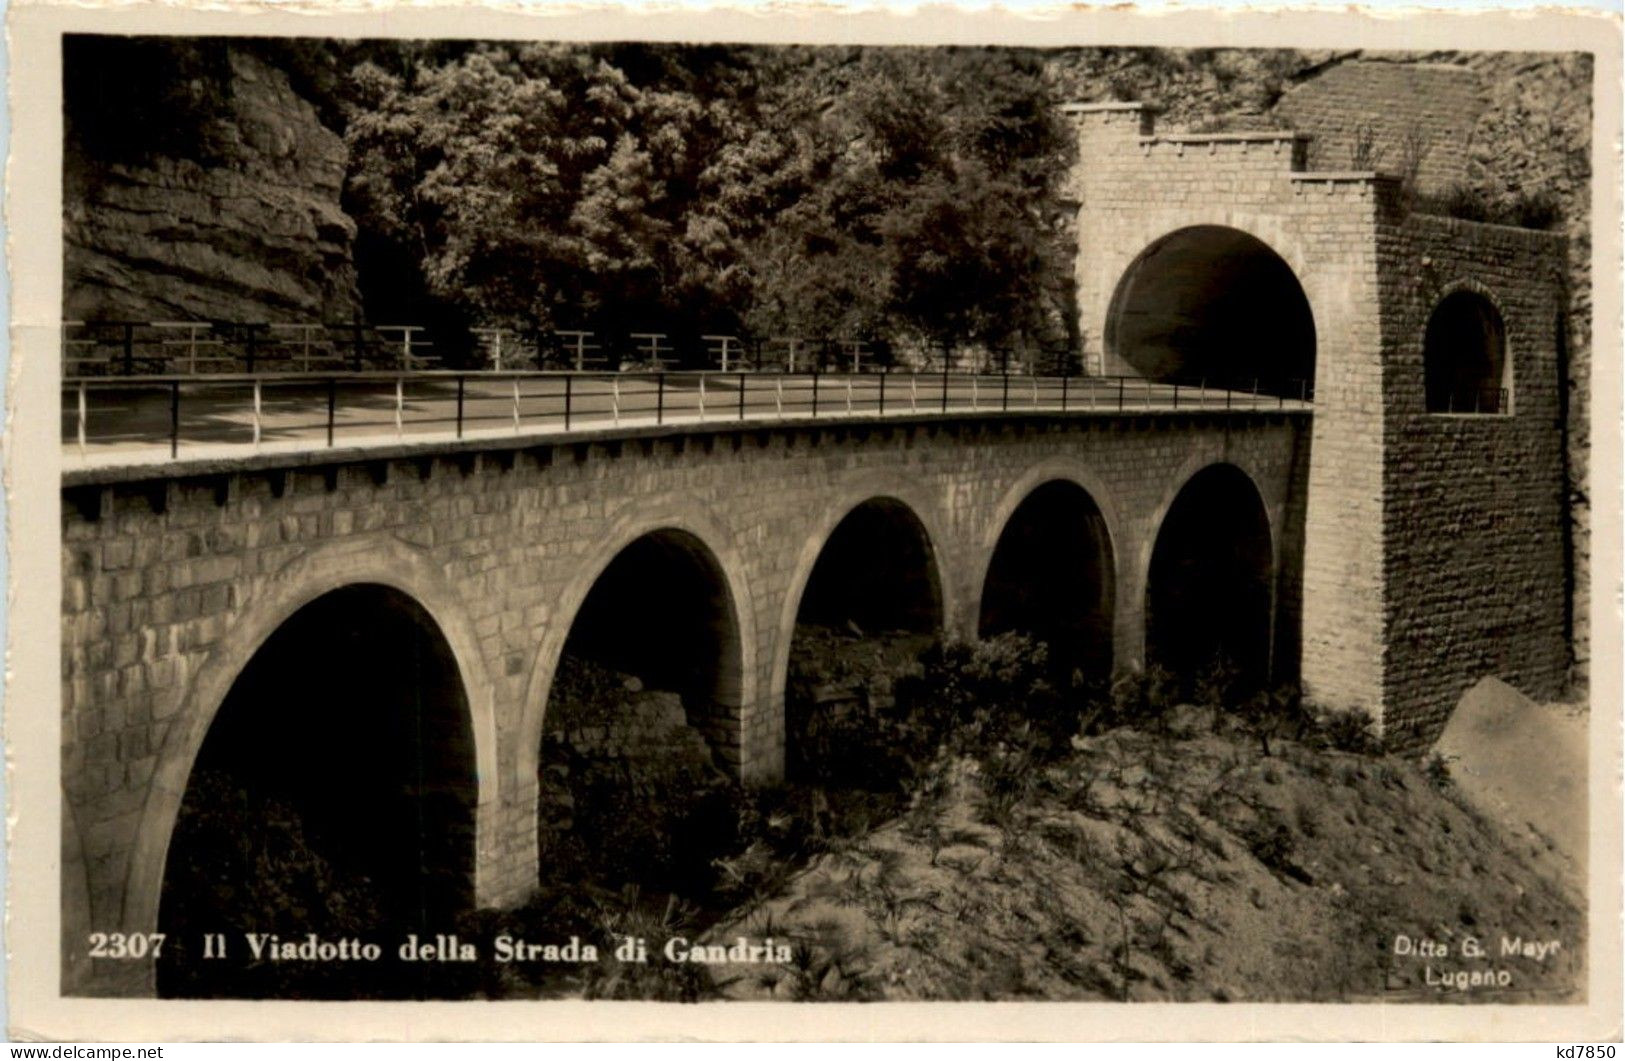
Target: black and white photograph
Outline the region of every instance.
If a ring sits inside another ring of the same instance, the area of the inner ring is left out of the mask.
[[[355,1004],[453,1002],[477,1029],[483,1002],[687,1003],[729,1038],[729,1011],[793,1015],[806,1003],[931,1004],[917,1020],[991,1002],[1116,1003],[1106,1014],[1309,1002],[1433,1014],[1571,1012],[1618,1031],[1618,475],[1594,477],[1620,426],[1594,417],[1598,385],[1619,389],[1618,261],[1599,315],[1593,213],[1617,252],[1618,145],[1597,136],[1599,92],[1617,125],[1618,19],[1548,47],[1435,25],[1416,47],[1369,47],[1353,32],[1238,46],[1235,36],[931,41],[753,34],[550,36],[546,19],[451,34],[370,22],[118,27],[33,32],[58,138],[32,145],[54,187],[7,205],[57,241],[31,250],[61,281],[13,317],[33,352],[11,394],[10,474],[38,458],[54,514],[13,497],[11,530],[46,566],[9,568],[49,624],[12,612],[11,655],[39,697],[6,697],[12,761],[39,799],[12,790],[12,872],[47,894],[40,991],[61,1003],[145,1000],[152,1019],[227,1000]],[[44,757],[17,754],[19,715]],[[375,1037],[442,1037],[428,1023]]]

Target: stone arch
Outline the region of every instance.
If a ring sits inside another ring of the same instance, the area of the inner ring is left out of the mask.
[[[1507,315],[1489,287],[1465,278],[1440,288],[1433,298],[1421,336],[1424,404],[1429,413],[1509,413],[1512,407],[1514,367],[1508,339]]]
[[[1147,244],[1119,275],[1106,310],[1102,339],[1107,353],[1128,370],[1145,377],[1168,381],[1201,379],[1212,385],[1246,388],[1253,385],[1266,392],[1296,397],[1312,389],[1316,348],[1316,321],[1298,271],[1264,239],[1232,225],[1204,223],[1175,228]]]
[[[638,540],[663,531],[688,535],[703,546],[723,578],[737,633],[737,683],[738,731],[731,740],[734,751],[723,758],[744,769],[744,735],[751,725],[751,712],[757,702],[756,679],[755,608],[742,554],[723,524],[696,502],[679,507],[633,508],[616,520],[600,540],[604,543],[581,565],[560,596],[533,659],[526,683],[511,787],[517,797],[535,793],[547,703],[558,663],[562,656],[577,615],[594,586],[618,556]]]
[[[1217,656],[1224,655],[1249,682],[1262,683],[1270,677],[1279,557],[1275,521],[1254,474],[1232,460],[1208,460],[1188,475],[1182,475],[1149,527],[1142,590],[1145,603],[1145,658],[1147,665],[1159,664],[1187,682]]]
[[[934,563],[941,621],[944,630],[950,630],[961,608],[958,587],[945,569],[946,522],[930,497],[890,473],[868,475],[847,484],[835,501],[826,506],[814,530],[806,538],[792,568],[778,622],[769,681],[769,697],[776,710],[782,711],[791,648],[801,601],[818,560],[834,531],[847,516],[869,500],[886,497],[905,507],[921,525]]]
[[[1120,582],[1119,521],[1117,506],[1104,482],[1089,469],[1069,460],[1050,460],[1030,469],[1004,493],[990,520],[974,566],[979,575],[978,634],[986,637],[991,631],[989,624],[989,585],[994,576],[994,558],[1017,515],[1039,492],[1060,483],[1073,488],[1098,517],[1094,546],[1103,557],[1101,568],[1100,628],[1092,634],[1104,640],[1103,651],[1095,662],[1104,665],[1104,676],[1109,675],[1114,652],[1117,589]]]
[[[166,735],[139,823],[126,884],[122,924],[130,931],[156,931],[169,845],[195,760],[218,712],[242,672],[270,636],[305,606],[343,587],[366,584],[393,589],[415,602],[438,627],[457,669],[469,713],[468,724],[473,745],[477,805],[474,867],[481,866],[480,849],[492,839],[479,830],[479,807],[491,806],[498,798],[492,692],[472,625],[457,594],[426,554],[387,534],[373,534],[317,547],[284,565],[248,596],[207,660],[176,695],[171,712],[174,720]],[[478,902],[483,883],[476,877],[473,891]]]

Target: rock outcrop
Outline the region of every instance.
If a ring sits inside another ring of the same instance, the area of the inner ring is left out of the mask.
[[[296,92],[283,72],[247,49],[228,47],[229,89],[212,133],[216,157],[206,162],[157,154],[135,162],[108,162],[87,157],[70,142],[64,165],[64,319],[211,320],[285,322],[348,319],[360,303],[351,249],[357,227],[340,206],[348,154],[340,137],[322,124],[313,106]]]

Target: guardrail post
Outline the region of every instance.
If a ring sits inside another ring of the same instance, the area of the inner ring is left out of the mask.
[[[565,380],[564,407],[564,428],[567,432],[571,427],[572,406],[572,384],[574,376],[566,375]]]
[[[783,412],[783,374],[781,373],[775,377],[775,408],[777,417],[782,418]]]
[[[456,437],[460,440],[463,436],[464,402],[465,394],[465,377],[460,374],[457,377],[456,431]]]
[[[971,407],[972,411],[977,411],[979,404],[979,375],[973,372],[971,376],[972,390],[972,403]]]
[[[1173,385],[1173,408],[1177,410],[1178,409],[1179,395],[1179,385],[1177,381]]]
[[[521,423],[520,381],[518,376],[513,376],[511,380],[512,388],[512,417],[515,435],[521,432]],[[618,424],[618,414],[616,418]]]
[[[180,385],[178,380],[173,380],[171,384],[171,455],[172,459],[178,456]]]
[[[1001,377],[1001,411],[1008,411],[1009,378],[1007,364],[1005,370]]]
[[[1126,381],[1123,377],[1119,377],[1118,411],[1122,412],[1124,408],[1125,387]]]
[[[699,420],[702,424],[705,419],[705,373],[702,371],[699,376],[698,397],[698,412]]]
[[[917,412],[918,404],[917,380],[918,374],[917,370],[911,370],[910,375],[910,412]]]
[[[948,409],[948,405],[949,393],[948,389],[949,379],[949,367],[950,361],[948,352],[944,350],[944,364],[942,378],[942,392],[941,411],[945,414]]]
[[[620,423],[620,398],[619,375],[611,376],[612,382],[612,417],[613,423],[618,427]]]
[[[329,377],[327,384],[327,414],[326,423],[327,445],[330,449],[334,445],[336,402],[336,379]]]
[[[86,448],[87,424],[87,400],[86,385],[81,379],[77,388],[77,404],[78,408],[77,429],[77,440],[81,456],[84,456]]]
[[[744,421],[746,413],[746,390],[745,392],[747,377],[742,371],[738,375],[739,396],[738,407],[739,420]]]
[[[1036,409],[1039,407],[1039,382],[1037,374],[1032,377],[1032,394],[1033,408]]]
[[[1069,376],[1062,375],[1061,402],[1061,410],[1063,413],[1067,410],[1068,398],[1068,394]]]
[[[262,433],[262,382],[255,378],[253,386],[253,443],[257,452],[261,441]]]
[[[848,374],[846,381],[846,413],[851,414],[853,407],[853,374]]]
[[[657,425],[663,424],[663,405],[665,378],[665,373],[661,372],[657,374]]]
[[[404,376],[397,376],[395,383],[395,424],[397,437],[401,437],[403,433],[404,391]]]
[[[877,415],[883,416],[885,412],[885,391],[886,381],[889,371],[885,368],[883,368],[880,376]]]
[[[819,372],[818,374],[816,363],[812,373],[811,410],[811,417],[817,418]]]

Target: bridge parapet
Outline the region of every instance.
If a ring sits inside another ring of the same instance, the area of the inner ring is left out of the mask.
[[[465,441],[629,436],[651,429],[723,423],[765,425],[805,421],[855,421],[942,417],[1053,414],[1077,416],[1307,411],[1312,397],[1305,380],[1295,396],[1225,387],[1203,381],[1160,383],[1137,377],[1067,377],[966,373],[757,374],[753,373],[505,373],[483,372],[264,377],[242,376],[77,380],[64,384],[64,467],[70,474],[117,468],[161,469],[175,461],[229,462],[271,453],[292,455],[333,448],[372,450],[457,445]]]

